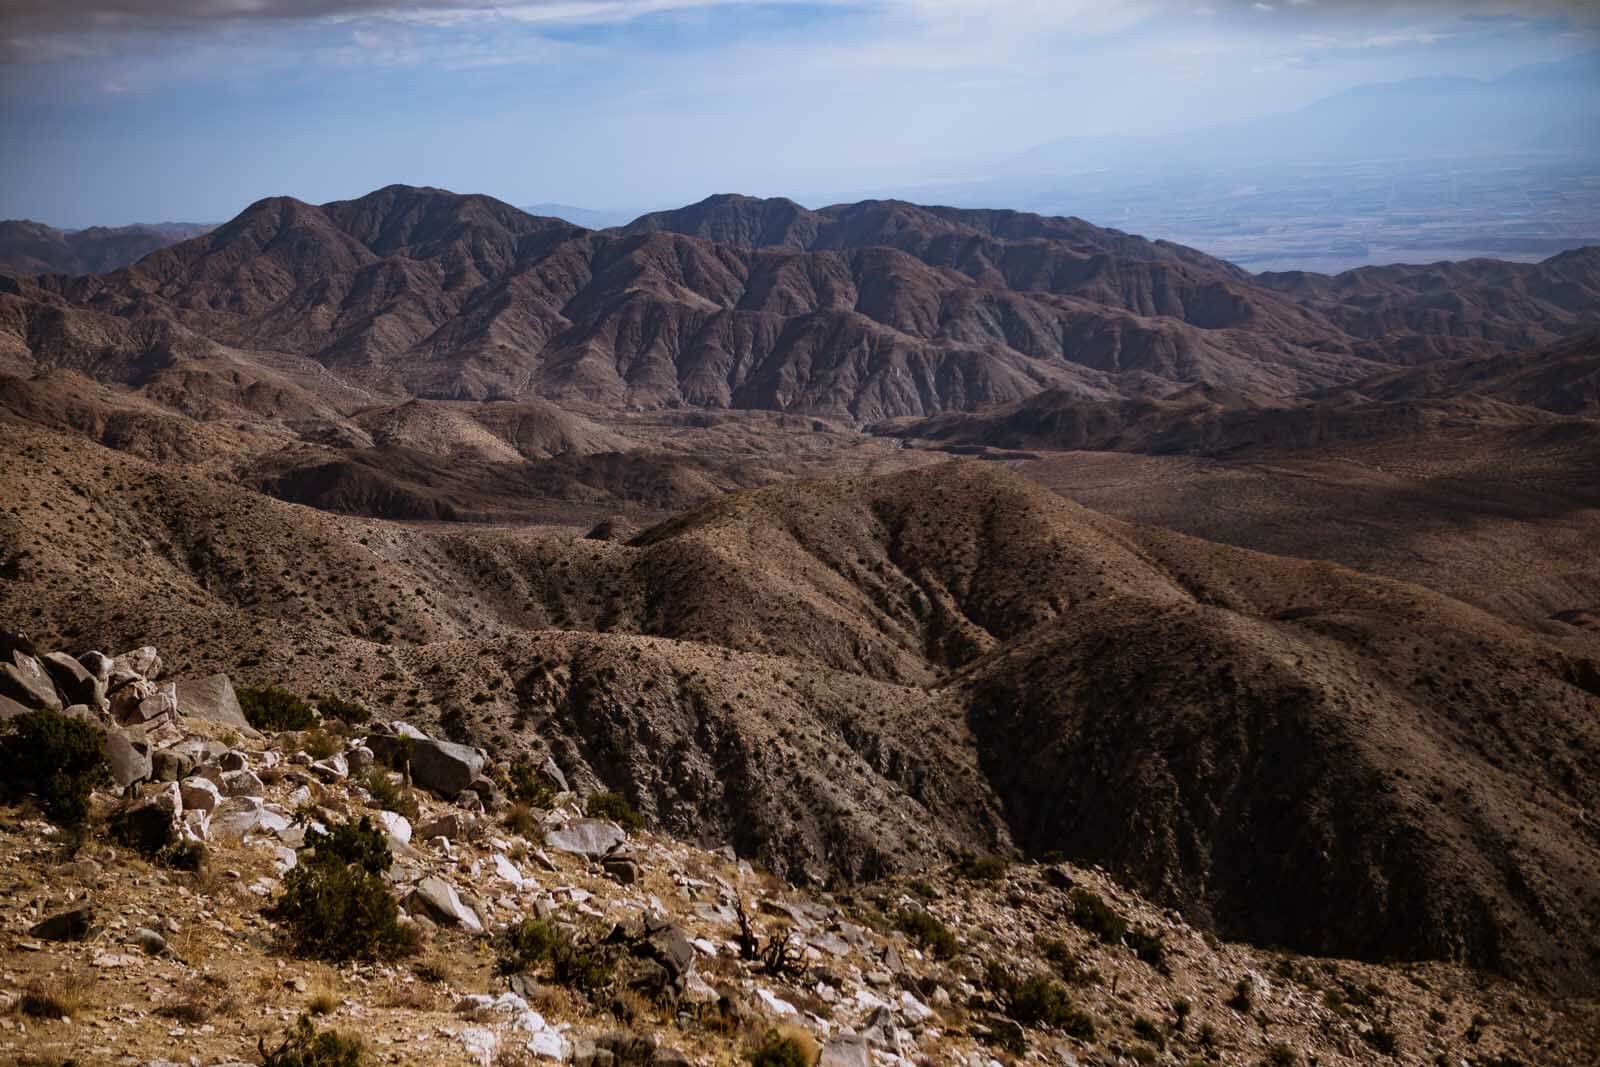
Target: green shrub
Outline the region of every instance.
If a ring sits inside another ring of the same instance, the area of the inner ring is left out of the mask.
[[[310,704],[284,689],[276,687],[238,687],[236,693],[241,709],[250,725],[256,729],[271,732],[307,730],[316,724],[317,718]]]
[[[1137,1016],[1132,1025],[1132,1030],[1135,1036],[1150,1043],[1160,1050],[1164,1050],[1166,1046],[1166,1035],[1159,1025],[1147,1018]]]
[[[496,968],[502,975],[527,972],[544,973],[555,984],[575,989],[586,994],[595,994],[607,988],[612,980],[615,961],[609,948],[593,938],[577,939],[564,929],[545,920],[529,917],[505,929],[498,938]]]
[[[284,893],[274,908],[274,916],[287,924],[295,951],[300,955],[335,961],[351,959],[393,959],[416,951],[417,937],[414,929],[400,923],[398,907],[380,873],[389,867],[392,858],[385,836],[364,816],[357,822],[346,821],[331,828],[327,834],[312,829],[299,855],[299,863],[284,877]]]
[[[644,819],[629,803],[622,794],[613,792],[602,792],[591,795],[586,802],[586,812],[589,817],[609,819],[631,831],[638,831],[644,827]]]
[[[996,855],[974,856],[969,855],[961,858],[956,867],[957,873],[963,877],[977,881],[997,881],[1003,878],[1009,868],[1010,864],[1006,858]]]
[[[512,799],[539,808],[550,808],[554,801],[557,792],[543,777],[536,766],[526,758],[512,761],[507,771],[506,790]]]
[[[1000,963],[991,962],[987,969],[987,984],[995,992],[1008,1016],[1017,1022],[1026,1025],[1058,1028],[1081,1040],[1092,1041],[1095,1035],[1095,1025],[1091,1016],[1074,1008],[1068,991],[1058,982],[1040,973],[1018,980]]]
[[[335,719],[351,725],[359,725],[367,723],[371,718],[371,712],[363,705],[357,702],[334,696],[319,696],[314,698],[317,709],[324,718]]]
[[[363,785],[383,810],[394,812],[413,820],[419,818],[420,808],[417,799],[411,791],[396,783],[390,778],[388,772],[380,768],[372,768],[363,781]]]
[[[273,1050],[266,1049],[265,1039],[258,1039],[258,1051],[262,1058],[262,1067],[360,1067],[366,1060],[363,1043],[356,1037],[343,1035],[330,1030],[317,1031],[307,1016],[302,1015],[280,1044]]]
[[[9,721],[0,737],[0,798],[12,803],[32,794],[47,818],[64,826],[80,826],[87,818],[89,797],[94,786],[111,783],[102,731],[92,723],[50,711],[31,711]]]
[[[1253,984],[1250,978],[1246,977],[1238,980],[1235,984],[1233,994],[1226,1003],[1230,1008],[1247,1015],[1253,1008],[1253,999],[1254,991]]]
[[[1136,927],[1128,930],[1124,936],[1124,941],[1133,951],[1137,958],[1153,967],[1162,975],[1170,972],[1166,961],[1164,935],[1159,932],[1152,932]]]
[[[898,913],[895,920],[897,928],[906,933],[922,948],[936,958],[947,959],[955,955],[957,948],[956,938],[944,924],[929,912],[919,909],[904,909]]]
[[[1128,922],[1098,895],[1086,889],[1079,887],[1071,890],[1068,903],[1068,917],[1073,923],[1095,935],[1102,942],[1113,945],[1122,942],[1128,930]]]
[[[1096,969],[1085,966],[1079,956],[1067,942],[1052,938],[1042,938],[1037,943],[1037,948],[1042,957],[1052,964],[1058,977],[1067,982],[1075,984],[1084,984],[1099,981],[1100,975]]]
[[[815,1041],[802,1040],[798,1034],[773,1029],[768,1031],[760,1044],[750,1053],[750,1061],[753,1067],[811,1067],[816,1059]]]

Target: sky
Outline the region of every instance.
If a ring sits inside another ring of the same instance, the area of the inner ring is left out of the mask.
[[[1436,76],[1493,78],[1524,65],[1560,60],[1600,49],[1600,5],[1590,0],[820,0],[421,0],[0,0],[0,218],[26,217],[65,227],[145,221],[224,221],[261,196],[289,195],[313,202],[349,197],[395,182],[488,193],[518,205],[551,202],[630,212],[677,205],[717,192],[787,195],[815,204],[838,192],[964,179],[1043,142],[1074,135],[1162,134],[1295,109],[1354,86]]]

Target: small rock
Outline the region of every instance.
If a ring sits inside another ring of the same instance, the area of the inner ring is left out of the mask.
[[[392,842],[397,842],[400,846],[408,845],[412,839],[412,828],[410,822],[403,816],[395,812],[384,810],[380,810],[372,816],[374,823],[385,832]]]
[[[167,954],[170,948],[165,938],[155,931],[144,927],[138,927],[133,930],[130,936],[130,942],[141,948],[148,955],[155,956]]]
[[[265,792],[265,786],[259,777],[249,770],[233,770],[222,772],[220,786],[224,795],[230,797],[263,797]]]

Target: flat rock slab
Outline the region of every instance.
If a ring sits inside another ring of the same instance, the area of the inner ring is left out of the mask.
[[[441,921],[460,926],[472,933],[482,933],[482,924],[476,913],[462,901],[456,888],[438,876],[430,876],[422,879],[417,885],[410,898],[413,911],[418,904],[431,916]]]
[[[176,685],[178,711],[186,717],[196,718],[235,728],[244,736],[255,737],[260,736],[249,724],[243,713],[228,675],[219,673],[203,677],[179,680]]]
[[[544,837],[545,847],[580,855],[593,859],[603,856],[628,839],[626,833],[619,825],[607,820],[591,819],[579,819],[568,823],[561,827],[549,830]]]
[[[63,706],[52,679],[38,659],[20,650],[14,650],[0,660],[0,694],[30,709],[59,711]]]

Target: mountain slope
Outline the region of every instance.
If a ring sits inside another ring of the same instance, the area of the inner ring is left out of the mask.
[[[1499,309],[1482,297],[1433,309],[1422,282],[1390,283],[1393,315],[1365,310],[1365,287],[1344,279],[1259,281],[1199,252],[1065,219],[872,201],[811,212],[791,202],[722,197],[603,233],[528,215],[490,198],[392,185],[356,200],[313,206],[281,197],[259,202],[225,225],[111,274],[0,283],[0,358],[14,375],[56,365],[135,385],[171,362],[218,351],[285,373],[349,411],[351,392],[375,402],[544,398],[617,410],[689,406],[829,413],[869,421],[1019,400],[1048,388],[1094,399],[1154,399],[1200,383],[1266,403],[1367,376],[1398,363],[1490,352],[1581,327],[1600,262],[1580,255],[1517,275],[1518,299]],[[1506,264],[1468,264],[1482,291],[1505,283]]]
[[[201,633],[181,670],[245,663],[247,680],[323,689],[335,683],[503,751],[515,752],[535,727],[568,766],[618,789],[680,834],[730,842],[780,872],[820,879],[913,869],[958,850],[1057,850],[1114,869],[1161,900],[1231,935],[1340,954],[1462,959],[1577,989],[1595,989],[1593,871],[1600,868],[1600,833],[1584,813],[1600,805],[1600,647],[1582,637],[1542,637],[1427,591],[1320,564],[1262,556],[1109,520],[984,464],[943,465],[882,477],[794,483],[726,497],[622,544],[537,531],[420,527],[328,516],[14,423],[0,423],[19,483],[35,487],[6,514],[0,613],[75,620],[53,643],[124,644]]]

